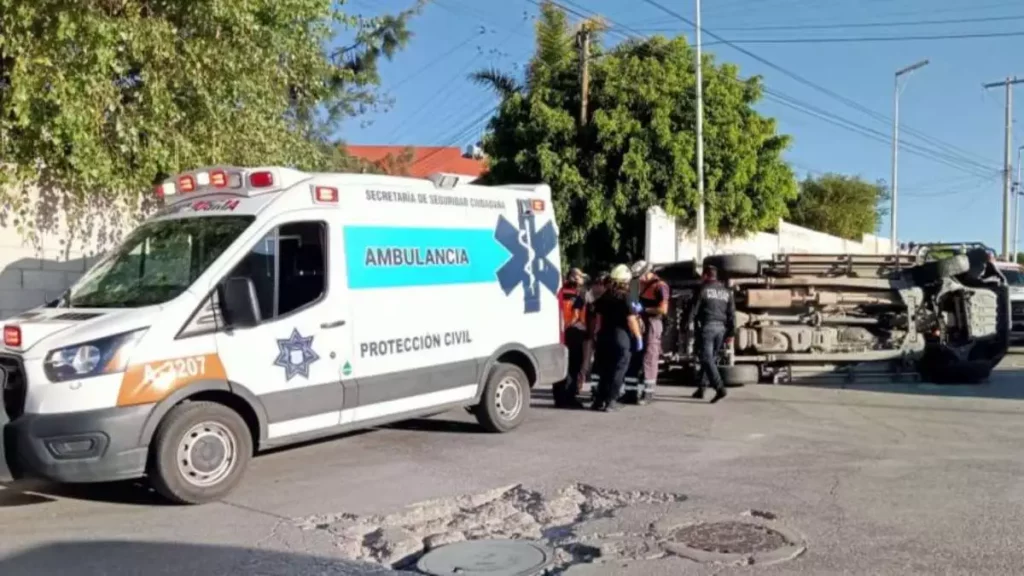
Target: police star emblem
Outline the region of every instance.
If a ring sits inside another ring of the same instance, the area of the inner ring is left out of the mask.
[[[273,365],[284,368],[287,382],[299,375],[308,379],[310,366],[320,358],[312,348],[314,336],[303,337],[295,328],[287,339],[277,339],[279,353]]]

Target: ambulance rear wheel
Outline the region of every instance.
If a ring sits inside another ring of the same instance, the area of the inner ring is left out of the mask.
[[[213,402],[186,402],[175,407],[167,414],[154,437],[151,447],[149,479],[154,489],[167,500],[180,504],[200,504],[220,500],[238,485],[251,458],[253,449],[250,431],[241,416],[229,407]]]
[[[509,364],[498,364],[491,372],[486,382],[480,402],[476,407],[474,414],[481,425],[490,432],[501,433],[508,432],[516,428],[523,422],[530,405],[530,383],[525,373],[519,367]]]

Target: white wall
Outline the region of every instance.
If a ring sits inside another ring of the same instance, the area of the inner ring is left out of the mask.
[[[5,319],[58,297],[78,279],[98,258],[103,252],[113,247],[124,233],[132,227],[139,213],[118,203],[110,203],[83,209],[81,216],[70,222],[63,210],[59,209],[62,201],[30,189],[25,193],[28,201],[24,212],[6,203],[0,210],[0,319]],[[24,233],[18,230],[18,221],[26,222]]]
[[[748,253],[763,259],[782,253],[849,253],[872,254],[889,253],[891,244],[889,239],[865,234],[859,242],[837,237],[791,224],[780,219],[776,233],[757,232],[744,237],[712,239],[705,243],[706,255],[728,253]],[[673,218],[669,217],[662,209],[655,207],[648,211],[646,221],[645,256],[648,261],[654,263],[665,263],[696,258],[697,244],[691,232],[678,226]]]

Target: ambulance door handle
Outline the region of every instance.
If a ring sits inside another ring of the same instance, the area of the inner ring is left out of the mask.
[[[321,329],[330,329],[344,326],[347,322],[344,320],[339,320],[332,322],[324,323],[320,325]]]

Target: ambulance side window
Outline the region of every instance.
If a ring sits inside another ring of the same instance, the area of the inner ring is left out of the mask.
[[[263,321],[267,321],[302,309],[320,300],[326,293],[327,226],[322,221],[287,223],[271,231],[257,243],[244,260],[240,261],[229,277],[248,277],[253,281]]]

